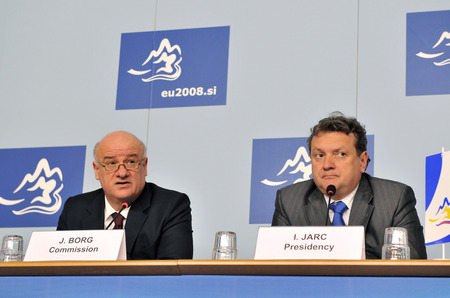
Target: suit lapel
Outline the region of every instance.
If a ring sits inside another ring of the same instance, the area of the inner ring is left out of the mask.
[[[99,229],[104,230],[104,195],[103,190],[95,195],[92,201],[86,208],[89,215],[84,218],[82,224],[84,229]]]
[[[316,188],[308,197],[309,204],[305,206],[305,217],[307,220],[307,225],[316,226],[324,226],[327,219],[326,220],[327,215],[326,210],[327,212],[327,206],[323,194]]]
[[[144,224],[148,217],[148,210],[150,207],[152,194],[150,188],[149,184],[146,184],[141,194],[133,203],[129,211],[125,227],[126,233],[126,237],[127,253],[132,251],[137,238]]]
[[[364,174],[363,174],[351,208],[351,211],[349,221],[349,225],[355,226],[356,225],[363,225],[366,229],[370,218],[374,208],[374,206],[370,204],[373,198],[373,193],[369,182]]]

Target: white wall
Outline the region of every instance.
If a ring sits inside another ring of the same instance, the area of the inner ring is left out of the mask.
[[[230,230],[237,232],[239,259],[253,258],[257,226],[249,224],[252,139],[264,138],[307,137],[311,126],[336,109],[358,118],[375,137],[375,175],[404,182],[412,186],[416,193],[420,218],[423,224],[425,205],[425,156],[440,152],[442,146],[450,148],[446,129],[450,122],[445,112],[450,108],[450,95],[405,97],[406,12],[450,10],[450,3],[445,0],[404,0],[244,1],[240,0],[226,1],[197,0],[123,1],[0,0],[0,128],[0,148],[15,148],[87,145],[84,192],[99,188],[91,167],[93,146],[103,135],[115,130],[127,130],[148,141],[149,181],[187,193],[192,200],[195,259],[210,259],[215,231]],[[121,33],[207,27],[230,26],[230,40],[227,106],[115,111],[115,106]],[[32,229],[2,228],[0,235],[19,233],[28,239]],[[440,258],[440,247],[428,247],[429,258]]]

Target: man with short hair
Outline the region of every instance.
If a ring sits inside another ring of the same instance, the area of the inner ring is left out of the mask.
[[[145,181],[148,160],[145,145],[135,136],[125,131],[116,131],[105,136],[94,148],[94,159],[93,166],[96,179],[100,181],[102,188],[94,191],[69,198],[66,202],[59,219],[57,230],[76,230],[105,229],[113,219],[113,215],[120,210],[125,199],[131,199],[131,206],[123,210],[118,217],[123,216],[122,222],[116,227],[114,222],[110,228],[124,228],[126,237],[127,259],[192,259],[193,249],[190,200],[186,194],[162,188],[154,184]]]
[[[308,143],[311,158],[313,179],[297,183],[283,188],[277,191],[274,214],[272,222],[272,226],[322,226],[331,223],[336,215],[332,210],[338,201],[345,203],[343,211],[335,211],[342,214],[341,224],[356,226],[365,226],[365,246],[367,259],[380,259],[384,240],[384,232],[386,227],[402,227],[407,230],[410,249],[411,259],[427,259],[422,228],[415,207],[416,201],[413,190],[408,186],[398,182],[372,177],[365,172],[369,161],[367,150],[366,129],[354,118],[346,117],[339,113],[335,113],[328,117],[320,120],[318,124],[312,128]],[[334,185],[336,190],[329,213],[327,215],[328,199],[326,192],[328,185]]]

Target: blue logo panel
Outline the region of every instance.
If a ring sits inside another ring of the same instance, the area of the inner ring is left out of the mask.
[[[116,106],[116,110],[199,106],[226,105],[228,62],[229,40],[230,26],[220,27],[132,33],[122,33]]]
[[[312,179],[312,171],[311,160],[307,144],[307,137],[303,138],[260,139],[253,140],[252,169],[251,179],[250,208],[250,224],[271,224],[273,215],[275,199],[277,190],[288,185],[310,179]],[[374,167],[374,135],[367,136],[368,142],[368,153],[371,160],[366,172],[373,175]]]
[[[68,197],[81,193],[83,188],[84,171],[86,146],[74,146],[70,147],[29,148],[17,149],[0,149],[0,160],[5,170],[0,173],[0,211],[2,215],[1,227],[51,227],[56,226],[65,201]]]
[[[406,63],[406,96],[423,95],[450,94],[450,85],[449,81],[450,75],[450,10],[448,11],[442,11],[411,13],[407,13],[407,40]]]

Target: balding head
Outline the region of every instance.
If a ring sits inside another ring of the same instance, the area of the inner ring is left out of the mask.
[[[98,151],[102,149],[102,147],[108,147],[116,143],[126,143],[135,144],[136,148],[140,148],[139,152],[141,153],[141,158],[146,158],[146,147],[144,143],[134,135],[128,132],[124,131],[116,131],[111,133],[110,133],[103,138],[94,146],[93,154],[96,161],[99,161],[98,156]]]
[[[126,198],[130,198],[134,201],[142,192],[145,186],[145,178],[147,174],[147,167],[146,148],[142,141],[132,134],[124,131],[117,131],[107,135],[95,145],[94,152],[95,161],[93,163],[96,179],[100,181],[106,197],[111,206],[117,210],[119,210],[122,203]]]

